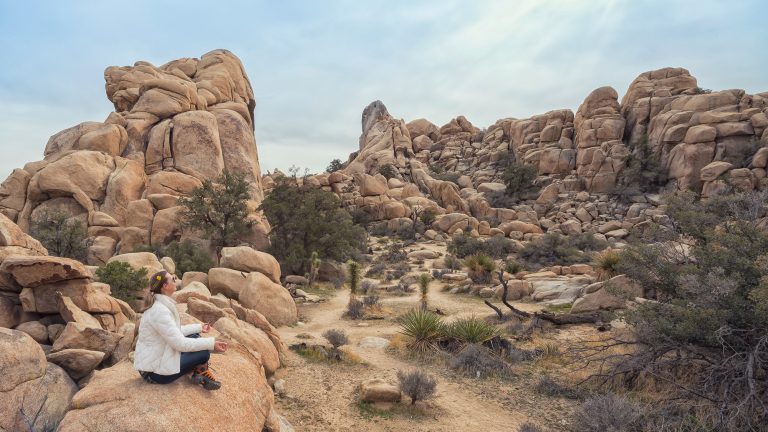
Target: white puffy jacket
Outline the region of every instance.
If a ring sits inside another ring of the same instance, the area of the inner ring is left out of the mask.
[[[202,332],[202,324],[180,325],[180,319],[174,299],[164,295],[155,294],[155,302],[141,317],[138,336],[134,356],[134,368],[140,371],[152,372],[162,375],[172,375],[180,372],[180,353],[208,350],[213,352],[215,338],[186,338],[187,335]]]

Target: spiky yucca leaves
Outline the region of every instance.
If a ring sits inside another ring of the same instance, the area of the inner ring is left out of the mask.
[[[427,310],[428,302],[427,297],[428,299],[428,292],[429,284],[432,279],[430,275],[426,273],[421,273],[417,281],[420,289],[421,295],[421,310]]]
[[[463,344],[481,344],[492,339],[500,334],[499,330],[493,325],[486,322],[479,318],[473,316],[471,317],[458,319],[445,327],[445,334],[447,338],[457,341]]]
[[[408,348],[417,353],[425,353],[435,348],[437,343],[444,331],[444,325],[440,316],[434,313],[424,310],[413,309],[399,319],[400,328],[400,333],[412,339],[407,345]]]
[[[604,251],[596,256],[594,264],[597,269],[597,276],[599,281],[604,281],[609,279],[618,274],[617,266],[618,266],[621,259],[621,255],[619,251],[609,249]]]

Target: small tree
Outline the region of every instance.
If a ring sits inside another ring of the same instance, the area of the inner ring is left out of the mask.
[[[322,334],[325,339],[336,349],[337,349],[341,346],[348,344],[349,340],[346,334],[343,330],[335,329],[329,329]]]
[[[50,255],[75,259],[81,261],[85,260],[87,253],[87,232],[82,223],[75,219],[71,218],[65,213],[59,210],[54,210],[43,212],[31,221],[30,228],[30,235],[41,242]]]
[[[398,170],[391,164],[387,164],[380,166],[378,169],[379,173],[382,174],[388,181],[390,178],[394,178],[398,176]]]
[[[348,212],[342,208],[339,198],[333,193],[308,185],[297,186],[295,182],[287,178],[279,178],[270,193],[263,201],[260,208],[264,213],[272,228],[270,235],[271,243],[270,251],[280,263],[285,273],[306,274],[310,268],[310,259],[312,251],[317,252],[319,258],[343,261],[350,259],[356,251],[363,251],[365,240],[365,229],[354,224]]]
[[[437,383],[434,377],[422,371],[414,370],[416,371],[408,372],[398,371],[397,375],[400,383],[400,387],[401,391],[411,398],[411,405],[415,404],[417,401],[429,399],[433,397],[435,392]]]
[[[535,168],[531,166],[518,163],[510,163],[505,170],[503,176],[503,180],[506,187],[506,193],[509,195],[514,195],[524,193],[535,189],[534,183],[533,183],[537,176],[537,173]]]
[[[248,233],[254,221],[250,220],[248,214],[247,202],[251,197],[250,188],[244,174],[232,172],[226,170],[217,178],[215,183],[206,179],[201,186],[193,190],[188,196],[179,198],[178,203],[182,206],[181,217],[181,223],[185,227],[201,231],[210,238],[218,253],[222,247],[239,245],[242,237]]]
[[[108,284],[111,288],[112,295],[117,298],[126,301],[136,300],[135,293],[147,285],[147,270],[143,268],[135,270],[126,262],[114,261],[96,269],[96,274],[101,282]]]
[[[343,164],[340,159],[333,159],[330,163],[326,169],[326,172],[330,173],[343,169]]]
[[[417,281],[420,288],[421,296],[421,310],[427,310],[428,306],[428,299],[427,301],[428,294],[428,290],[431,279],[430,275],[426,273],[421,273]]]

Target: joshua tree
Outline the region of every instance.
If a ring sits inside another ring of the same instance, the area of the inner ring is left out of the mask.
[[[360,265],[355,261],[350,261],[347,266],[348,270],[348,282],[350,289],[350,302],[356,299],[357,290],[359,286],[360,280]]]
[[[308,276],[308,287],[312,288],[317,277],[319,269],[320,263],[319,254],[315,251],[313,251],[310,258],[310,270]]]
[[[421,273],[418,279],[418,283],[420,288],[421,294],[421,310],[427,310],[427,303],[428,289],[431,279],[430,275],[426,273]]]

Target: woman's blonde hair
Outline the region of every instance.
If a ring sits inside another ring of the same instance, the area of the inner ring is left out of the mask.
[[[168,282],[169,272],[163,270],[152,275],[150,282],[150,294],[145,300],[143,311],[145,311],[151,307],[154,303],[155,299],[155,294],[160,294],[160,291],[164,285]]]

